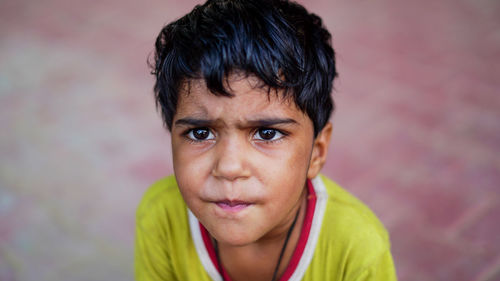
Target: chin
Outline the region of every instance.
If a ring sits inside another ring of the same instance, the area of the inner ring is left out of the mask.
[[[222,229],[216,233],[210,233],[219,243],[228,245],[236,247],[245,246],[252,243],[256,241],[257,239],[258,238],[254,237],[248,233],[238,233],[238,232],[225,229]]]

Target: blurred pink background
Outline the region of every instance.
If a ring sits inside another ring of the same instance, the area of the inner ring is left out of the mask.
[[[152,92],[153,81],[146,64],[146,58],[153,49],[153,42],[162,25],[188,12],[198,1],[116,1],[64,1],[60,0],[32,1],[0,0],[0,232],[0,280],[133,280],[134,211],[142,193],[153,181],[172,172],[169,138],[154,107]],[[333,35],[340,75],[334,95],[337,105],[333,120],[335,130],[328,162],[324,172],[366,202],[379,216],[391,233],[393,252],[400,280],[500,281],[500,154],[500,1],[491,0],[351,1],[302,0],[305,6],[322,17]]]

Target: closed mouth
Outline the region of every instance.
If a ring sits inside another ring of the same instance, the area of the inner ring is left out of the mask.
[[[252,205],[252,203],[243,201],[238,201],[222,200],[224,201],[219,201],[215,202],[216,205],[222,209],[227,211],[231,211],[233,212],[242,210],[251,205]]]

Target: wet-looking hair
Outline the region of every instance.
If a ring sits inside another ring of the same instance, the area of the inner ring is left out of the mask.
[[[279,90],[285,98],[291,98],[300,110],[306,113],[313,123],[315,137],[319,133],[328,121],[334,107],[331,95],[333,79],[337,76],[334,51],[331,45],[331,35],[324,27],[320,18],[297,3],[281,0],[209,0],[202,5],[198,5],[188,14],[164,27],[156,40],[154,62],[150,63],[156,79],[154,89],[157,107],[161,110],[165,125],[171,130],[180,90],[184,83],[193,79],[204,79],[207,87],[212,94],[226,96],[233,96],[224,86],[227,78],[234,73],[242,73],[259,78],[268,90]]]

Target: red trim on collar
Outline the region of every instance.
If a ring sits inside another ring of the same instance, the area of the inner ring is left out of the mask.
[[[290,261],[285,271],[279,281],[285,281],[289,279],[297,268],[308,240],[314,215],[317,199],[315,191],[311,181],[308,178],[307,183],[308,192],[306,212],[299,239]],[[232,281],[223,267],[218,263],[214,247],[209,234],[205,227],[200,222],[199,225],[204,244],[212,262],[216,268],[226,281]]]
[[[312,183],[309,179],[307,182],[308,191],[307,198],[307,207],[305,216],[300,236],[298,242],[291,259],[285,271],[279,281],[283,281],[287,280],[291,277],[298,265],[303,253],[309,237],[310,232],[317,200],[316,194],[313,187]]]
[[[212,242],[209,234],[205,227],[199,222],[200,229],[204,244],[206,248],[210,258],[217,270],[223,277],[223,279],[227,281],[231,281],[230,277],[229,276],[222,266],[218,263],[216,254],[214,246]]]
[[[209,234],[205,227],[199,222],[199,225],[201,233],[202,238],[206,249],[212,262],[215,266],[217,270],[217,271],[221,272],[221,267],[217,260],[215,249],[211,241],[210,235]]]

